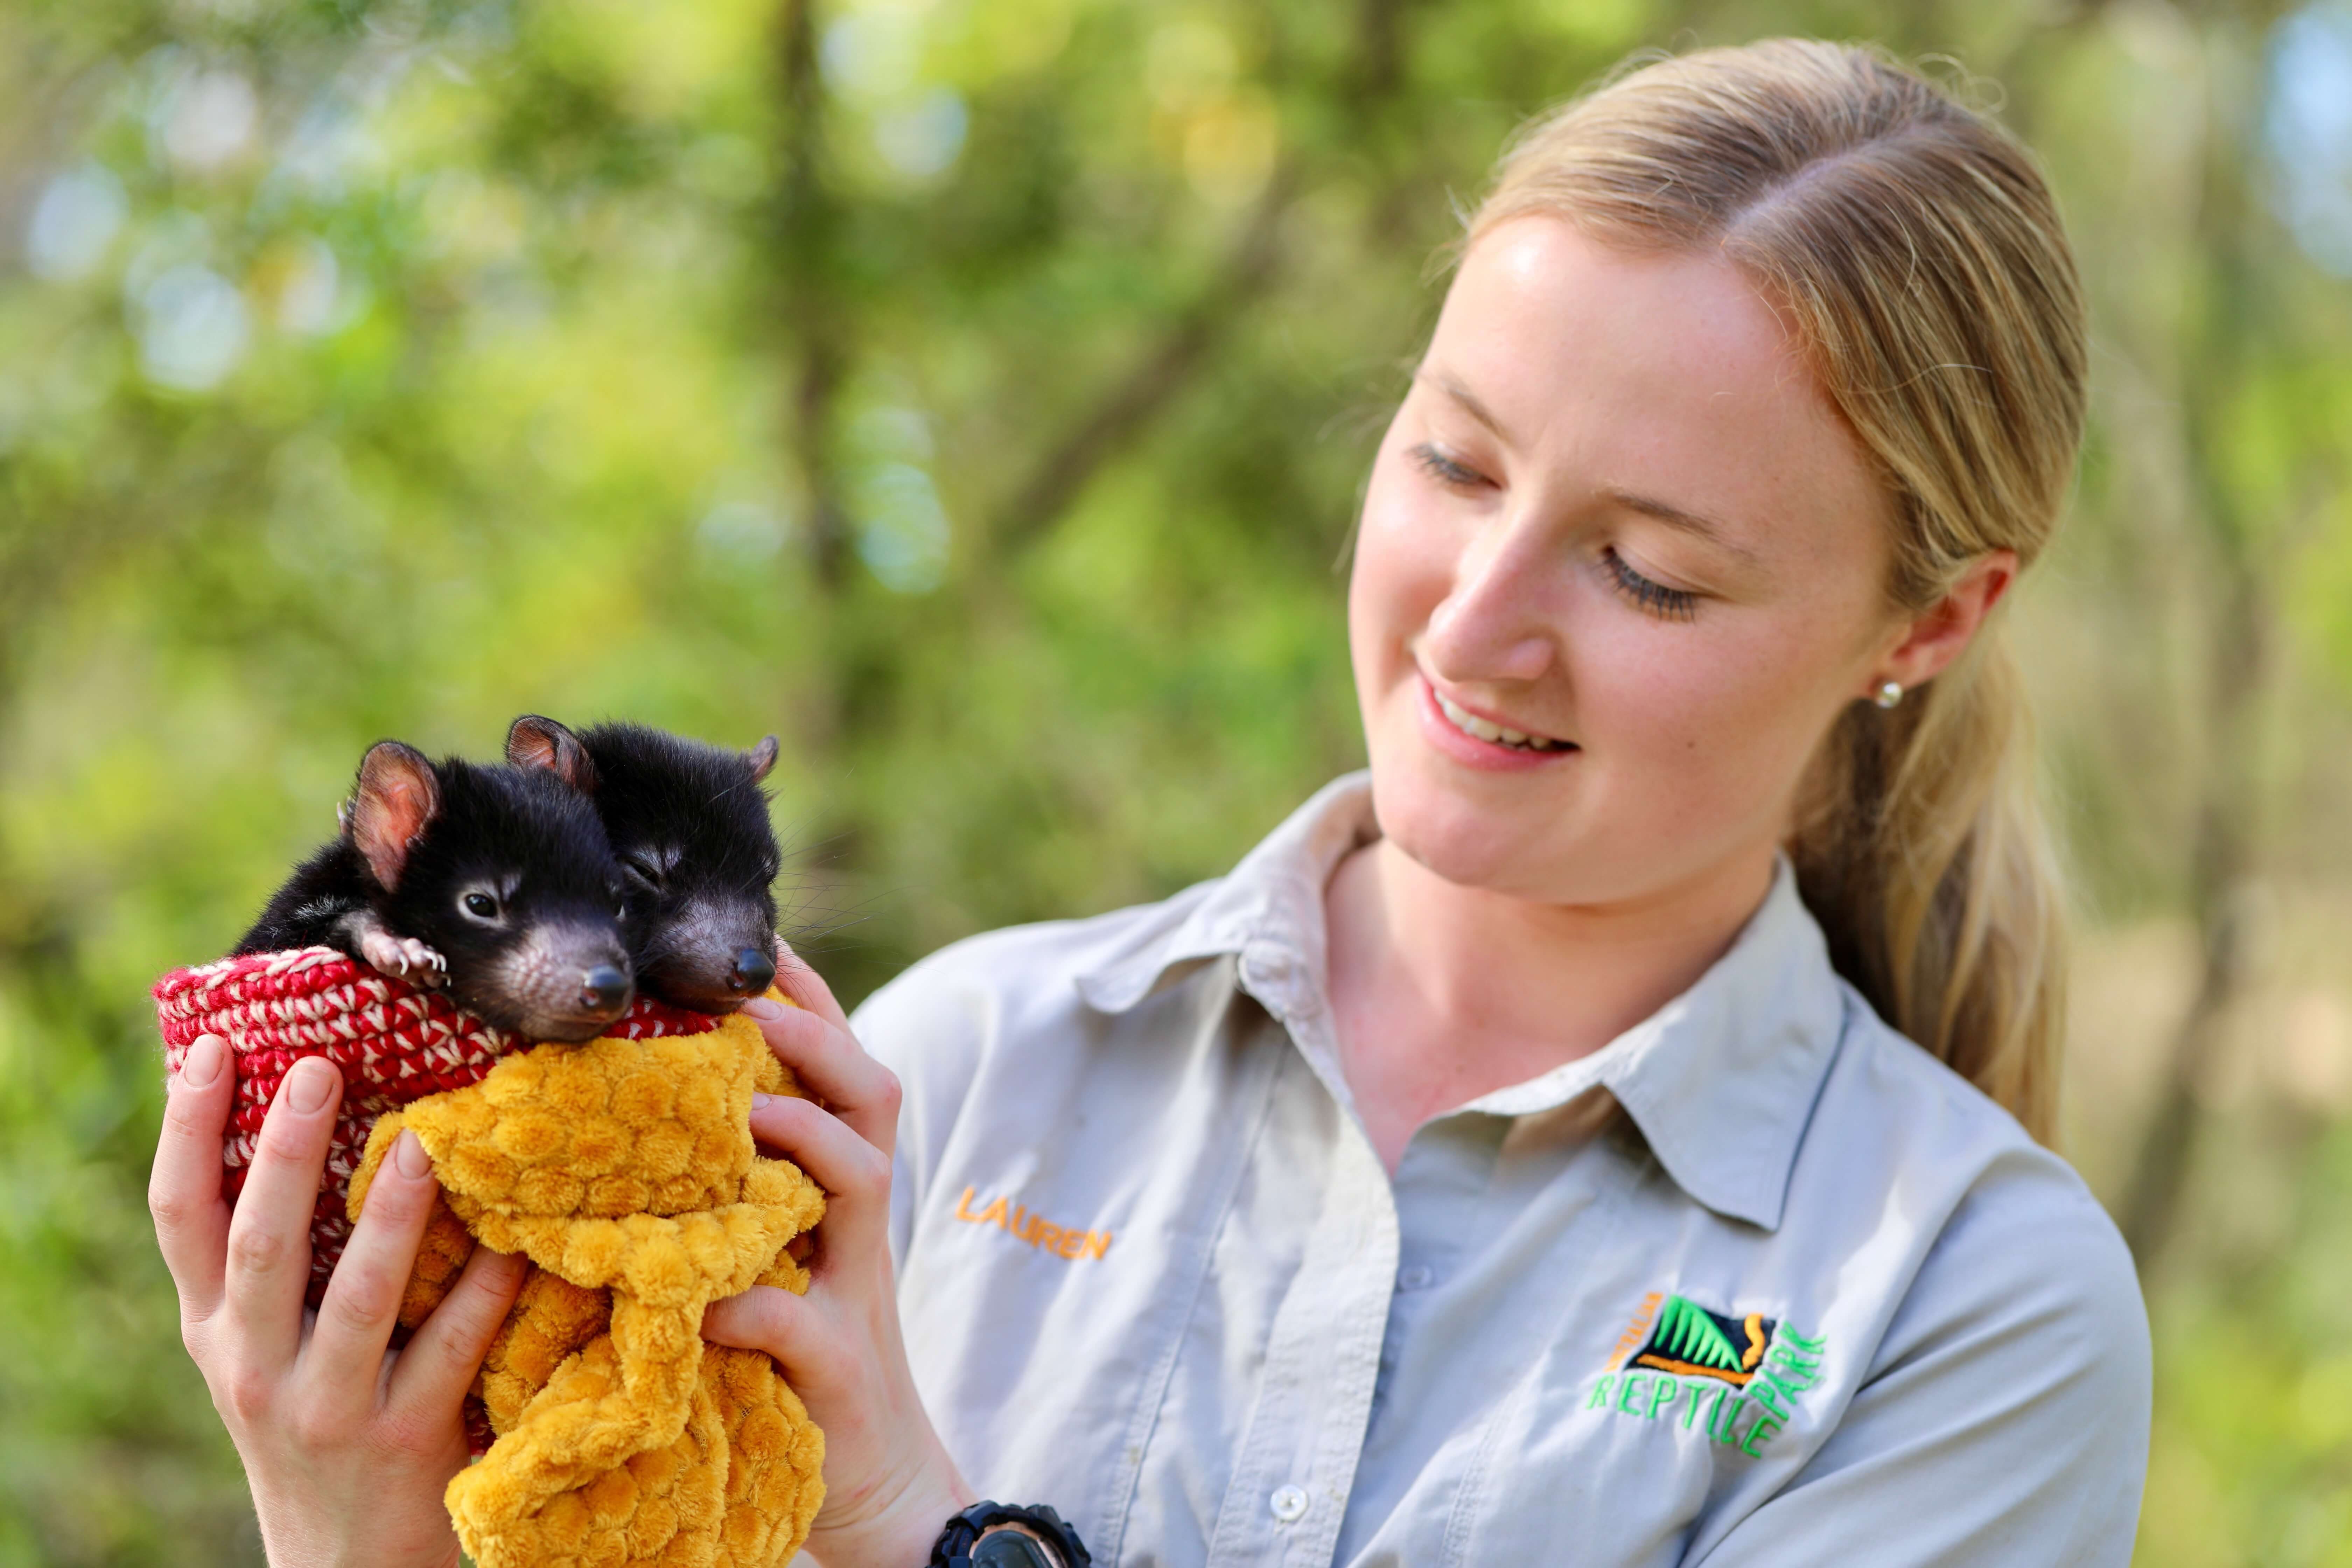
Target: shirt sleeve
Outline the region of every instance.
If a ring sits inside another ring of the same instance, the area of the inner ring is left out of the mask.
[[[1802,1568],[1860,1557],[1881,1568],[2123,1568],[2131,1555],[2147,1456],[2152,1373],[2147,1318],[2129,1255],[2111,1223],[2079,1184],[2053,1181],[2046,1157],[2021,1152],[1990,1169],[1952,1216],[1889,1324],[1869,1373],[1832,1434],[1797,1477],[1691,1563],[1709,1568]]]

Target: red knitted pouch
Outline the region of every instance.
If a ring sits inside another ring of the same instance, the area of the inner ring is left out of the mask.
[[[240,1192],[266,1111],[285,1072],[297,1058],[311,1055],[329,1060],[342,1076],[344,1090],[313,1215],[311,1270],[307,1300],[316,1307],[352,1228],[345,1208],[349,1181],[378,1116],[426,1096],[478,1082],[502,1056],[530,1043],[459,1010],[436,992],[424,991],[329,948],[316,947],[226,959],[167,974],[153,987],[169,1071],[177,1072],[189,1047],[205,1032],[227,1040],[236,1077],[232,1119],[225,1138],[223,1193],[233,1202]],[[640,997],[609,1034],[633,1038],[700,1034],[716,1026],[711,1018]]]

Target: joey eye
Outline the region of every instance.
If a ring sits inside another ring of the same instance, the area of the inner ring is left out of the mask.
[[[497,918],[499,911],[498,901],[488,894],[476,891],[465,894],[460,902],[466,913],[476,918],[487,921]]]

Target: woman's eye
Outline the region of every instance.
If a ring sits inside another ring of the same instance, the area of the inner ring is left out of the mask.
[[[466,912],[477,918],[486,920],[497,918],[499,907],[494,899],[485,893],[474,892],[465,895],[462,903]]]
[[[1411,455],[1415,462],[1438,481],[1452,488],[1467,489],[1486,484],[1485,476],[1457,460],[1433,444],[1423,443],[1412,448]]]
[[[1612,545],[1602,551],[1602,562],[1618,590],[1646,612],[1668,620],[1687,621],[1695,619],[1698,595],[1662,585],[1632,568]]]

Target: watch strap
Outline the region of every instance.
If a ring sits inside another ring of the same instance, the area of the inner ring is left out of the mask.
[[[1065,1568],[1090,1568],[1091,1557],[1075,1531],[1048,1505],[1013,1506],[983,1500],[950,1519],[934,1546],[929,1568],[969,1568],[973,1563],[973,1552],[983,1532],[999,1524],[1019,1524],[1041,1536],[1059,1555]]]

